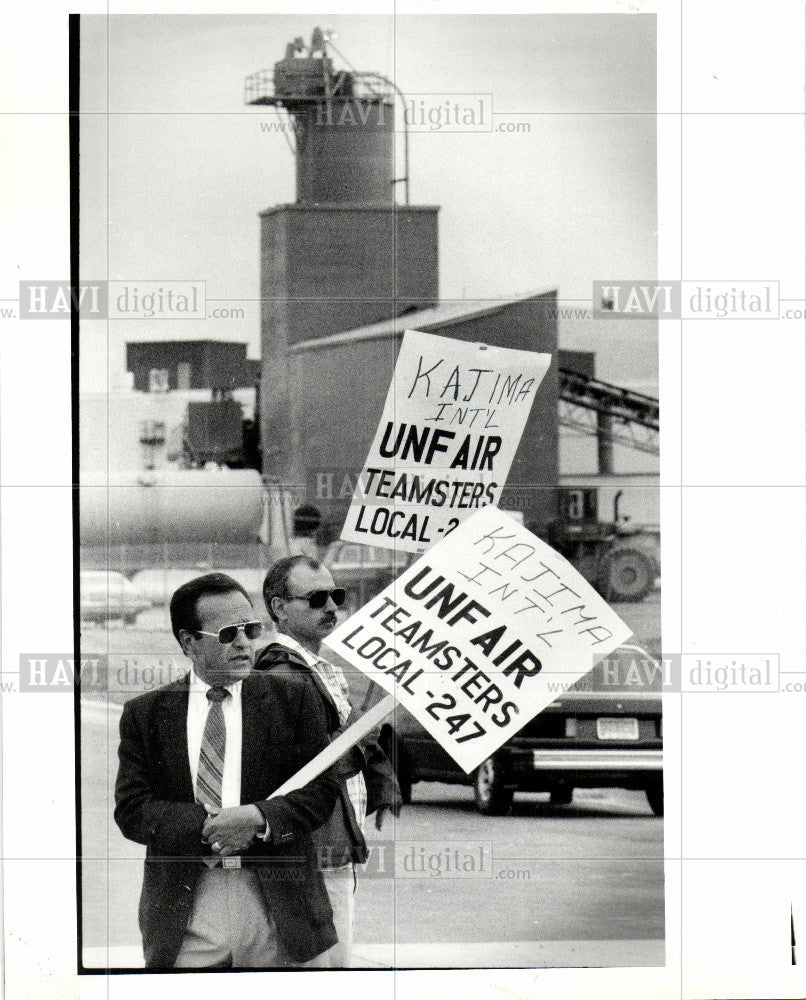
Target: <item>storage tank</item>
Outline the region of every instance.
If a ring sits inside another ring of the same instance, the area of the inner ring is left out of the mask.
[[[325,48],[324,37],[317,28],[309,49],[299,39],[288,46],[286,57],[275,64],[273,72],[263,71],[246,78],[246,104],[283,107],[294,121],[297,202],[307,204],[359,203],[364,204],[392,204],[394,200],[394,92],[389,82],[376,74],[351,71],[335,71]]]
[[[163,470],[152,472],[133,471],[115,474],[114,486],[99,475],[83,478],[80,493],[80,541],[85,546],[190,542],[246,543],[258,541],[262,517],[262,481],[257,470],[236,470],[224,468],[211,470]]]

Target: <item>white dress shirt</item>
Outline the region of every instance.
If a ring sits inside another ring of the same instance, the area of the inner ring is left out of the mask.
[[[230,695],[221,701],[226,729],[226,740],[221,794],[222,808],[241,806],[241,776],[242,730],[241,695],[242,680],[225,686]],[[192,670],[190,676],[187,724],[188,757],[193,787],[195,793],[199,759],[204,730],[211,703],[205,694],[211,687]]]
[[[349,704],[343,692],[347,689],[347,682],[341,667],[326,660],[321,656],[315,656],[291,636],[275,630],[275,641],[296,652],[319,677],[338,707],[340,701],[344,699],[346,712]],[[346,787],[359,828],[364,832],[367,797],[367,789],[363,773],[359,773],[346,779]],[[328,668],[326,674],[320,667],[323,662]],[[342,718],[340,722],[344,723],[346,719]]]

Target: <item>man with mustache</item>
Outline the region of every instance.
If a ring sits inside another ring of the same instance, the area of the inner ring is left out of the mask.
[[[345,590],[335,587],[332,575],[322,564],[302,554],[280,560],[267,573],[263,587],[264,602],[277,630],[276,639],[259,654],[255,666],[280,682],[292,684],[301,672],[313,680],[327,715],[331,737],[354,720],[347,682],[341,668],[320,655],[321,643],[337,625],[336,610],[345,602]],[[400,789],[390,763],[374,738],[368,736],[340,761],[340,793],[329,819],[312,834],[333,910],[338,943],[306,964],[313,968],[347,968],[350,964],[354,921],[355,865],[366,861],[368,853],[363,831],[365,815],[376,812],[376,826],[380,831],[386,809],[399,815],[401,803]]]
[[[270,795],[329,743],[328,719],[311,679],[300,673],[282,683],[273,675],[253,672],[254,643],[263,629],[242,586],[226,574],[212,573],[187,582],[174,593],[169,607],[173,633],[194,668],[186,678],[127,701],[121,719],[115,819],[125,837],[147,846],[139,916],[148,969],[299,966],[331,947],[336,940],[331,908],[310,832],[330,816],[339,793],[339,777],[331,770],[297,791],[273,799]]]

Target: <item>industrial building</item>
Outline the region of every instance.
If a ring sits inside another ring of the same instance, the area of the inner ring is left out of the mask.
[[[86,492],[82,499],[82,538],[88,558],[110,566],[111,545],[123,570],[145,565],[160,552],[163,562],[196,562],[201,541],[215,563],[215,545],[228,547],[224,565],[239,557],[251,566],[276,553],[287,538],[293,508],[308,503],[321,509],[323,539],[337,539],[349,500],[318,495],[315,484],[318,471],[360,471],[376,428],[405,328],[463,340],[551,354],[555,359],[541,385],[510,474],[501,506],[521,512],[526,523],[562,549],[568,523],[602,553],[602,522],[644,524],[649,530],[638,542],[658,554],[658,406],[655,398],[597,379],[596,358],[577,331],[573,350],[563,349],[563,323],[556,288],[509,299],[439,300],[439,206],[409,204],[407,155],[403,177],[395,177],[395,144],[407,133],[396,125],[397,86],[375,73],[336,69],[320,31],[309,48],[295,41],[272,69],[246,78],[246,104],[272,106],[294,121],[296,200],[260,212],[260,361],[246,358],[246,344],[220,341],[153,341],[127,344],[130,388],[100,401],[82,401],[82,485],[108,484],[106,494]],[[240,471],[239,489],[230,491],[216,471]],[[193,491],[195,481],[198,497],[176,505],[169,491]],[[107,421],[98,420],[99,405],[107,405]]]
[[[259,362],[246,358],[246,343],[203,340],[167,341],[155,340],[127,344],[127,375],[107,393],[82,393],[79,406],[80,479],[80,534],[84,569],[113,569],[128,574],[146,567],[213,565],[256,566],[262,561],[257,545],[264,513],[256,419]]]
[[[556,291],[507,300],[438,302],[438,207],[408,203],[408,160],[403,178],[394,177],[396,85],[377,74],[335,69],[320,31],[309,49],[294,43],[275,67],[246,78],[246,104],[282,108],[294,122],[297,201],[261,212],[261,349],[263,365],[260,421],[266,484],[308,484],[306,501],[320,505],[323,498],[312,493],[316,470],[360,470],[383,405],[404,330],[409,328],[474,342],[549,353],[555,360],[541,386],[512,468],[501,505],[521,512],[532,530],[558,539],[557,524],[571,520],[600,522],[597,487],[581,480],[560,491],[558,415],[563,403],[593,415],[591,432],[597,441],[597,473],[615,477],[614,445],[617,441],[657,454],[657,400],[596,380],[594,355],[578,351],[564,355],[558,344],[558,312]],[[323,512],[329,537],[337,537],[348,502],[336,499]],[[590,426],[569,413],[564,423],[585,435]],[[625,490],[610,482],[617,513]],[[404,203],[395,201],[398,184],[404,184]]]

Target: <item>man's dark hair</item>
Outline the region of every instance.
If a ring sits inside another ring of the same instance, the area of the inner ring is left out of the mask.
[[[315,571],[321,569],[322,565],[317,561],[305,555],[295,555],[278,560],[268,571],[263,583],[263,596],[267,611],[272,620],[277,624],[278,620],[271,607],[271,602],[274,597],[288,597],[288,579],[295,566],[304,565]]]
[[[196,633],[200,625],[197,614],[197,606],[200,598],[207,595],[228,593],[235,591],[240,593],[251,602],[248,594],[241,584],[226,574],[215,572],[192,579],[178,588],[174,593],[170,602],[170,615],[173,634],[179,643],[179,633],[182,629]]]

